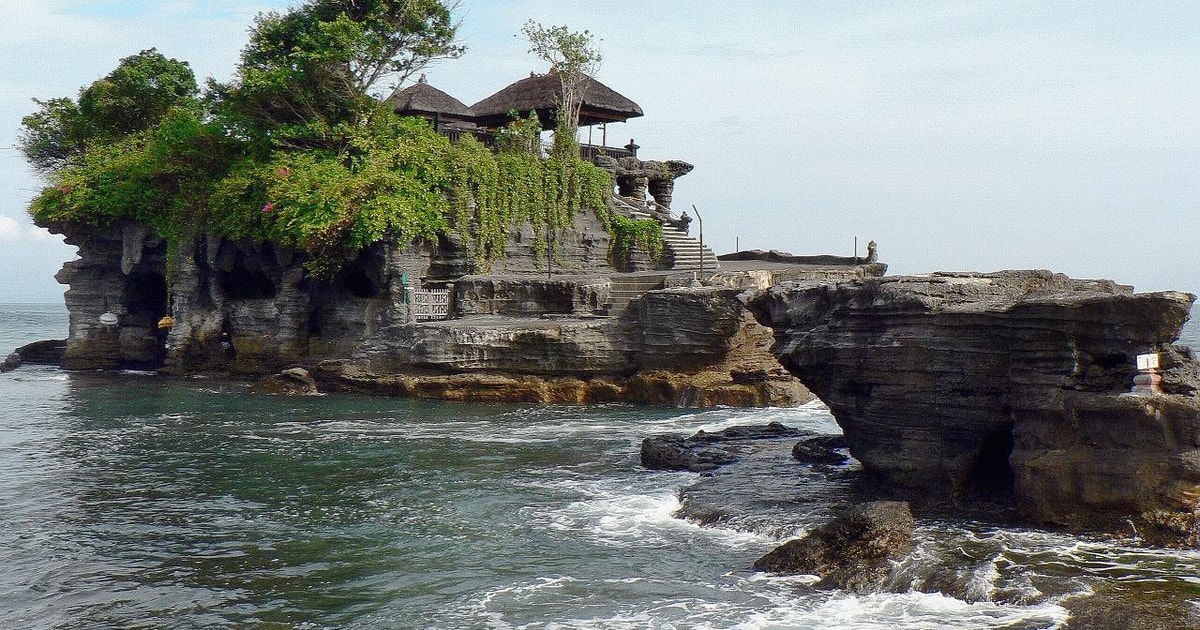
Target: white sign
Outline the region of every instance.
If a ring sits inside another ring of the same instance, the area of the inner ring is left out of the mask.
[[[1158,369],[1160,364],[1160,359],[1159,354],[1155,353],[1150,354],[1141,354],[1137,356],[1137,367],[1139,371]]]

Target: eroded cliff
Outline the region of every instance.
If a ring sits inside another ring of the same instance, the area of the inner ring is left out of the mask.
[[[606,265],[604,230],[582,218],[572,233],[561,235],[554,274],[536,270],[531,255],[516,254],[487,276],[462,275],[471,263],[452,236],[440,242],[380,243],[365,249],[333,278],[312,278],[297,252],[271,244],[202,237],[184,243],[169,257],[166,244],[136,222],[119,222],[105,229],[55,225],[79,248],[79,258],[66,264],[57,279],[70,286],[66,296],[71,323],[63,365],[70,369],[155,369],[177,374],[220,373],[260,376],[304,366],[321,379],[323,388],[468,400],[567,402],[621,401],[676,405],[793,405],[812,396],[769,355],[770,330],[757,324],[737,299],[738,288],[764,279],[749,275],[723,279],[722,286],[686,287],[689,277],[674,278],[669,274],[633,275],[647,286],[615,306],[616,273]],[[422,298],[441,299],[437,315],[422,310]],[[511,246],[520,252],[521,232],[514,228]],[[158,325],[165,315],[173,316],[170,329]]]
[[[1200,482],[1200,402],[1195,358],[1190,350],[1172,345],[1188,316],[1194,295],[1172,292],[1140,294],[1110,282],[1074,280],[1044,271],[878,278],[843,283],[793,282],[741,296],[760,322],[775,329],[774,355],[828,405],[844,431],[854,457],[897,493],[935,501],[958,501],[980,496],[1013,502],[1027,520],[1090,529],[1128,529],[1131,522],[1143,536],[1195,542]],[[1163,360],[1163,393],[1131,393],[1138,354],[1159,353]]]

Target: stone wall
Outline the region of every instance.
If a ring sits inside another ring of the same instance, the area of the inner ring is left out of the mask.
[[[69,313],[68,343],[63,358],[63,367],[70,369],[154,369],[161,365],[165,353],[157,329],[157,322],[167,311],[167,285],[165,277],[166,243],[150,235],[147,229],[132,222],[119,222],[106,229],[71,234],[66,242],[79,247],[79,258],[66,263],[56,277],[59,282],[70,286],[64,296]],[[109,323],[107,318],[115,315],[115,322]]]

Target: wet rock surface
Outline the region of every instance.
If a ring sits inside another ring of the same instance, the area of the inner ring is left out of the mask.
[[[290,368],[282,371],[278,374],[261,379],[251,387],[251,392],[260,394],[293,396],[312,395],[318,394],[319,390],[316,382],[306,369],[300,368]]]
[[[851,458],[844,436],[838,435],[818,435],[803,439],[796,443],[791,452],[793,458],[799,461],[812,464],[831,465],[843,464]]]
[[[1071,614],[1065,627],[1069,630],[1117,629],[1126,630],[1193,630],[1200,627],[1200,606],[1180,594],[1153,584],[1113,584],[1104,586],[1094,593],[1067,598],[1062,604]]]
[[[18,348],[9,354],[0,364],[0,372],[11,371],[23,365],[61,365],[66,347],[66,340],[44,340],[27,344]]]
[[[21,364],[44,365],[61,365],[66,348],[66,340],[44,340],[30,343],[16,349],[15,353],[20,356]]]
[[[824,401],[844,430],[852,455],[896,494],[917,500],[960,502],[976,496],[1008,497],[1027,521],[1090,529],[1127,529],[1130,516],[1194,513],[1200,489],[1200,402],[1197,398],[1196,362],[1187,351],[1171,347],[1187,317],[1195,296],[1174,292],[1139,294],[1112,282],[1077,280],[1043,271],[880,278],[841,283],[801,282],[785,284],[741,296],[758,320],[776,330],[773,351],[783,365]],[[1164,357],[1164,394],[1130,395],[1137,355],[1157,352]]]
[[[891,560],[899,558],[911,549],[914,519],[907,503],[882,501],[856,505],[801,538],[787,542],[763,556],[754,563],[754,570],[793,575],[815,575],[820,577],[817,587],[863,591],[880,586],[891,571]]]
[[[643,467],[654,470],[685,470],[695,472],[712,471],[723,465],[733,463],[741,458],[741,452],[748,442],[798,437],[802,435],[810,434],[775,422],[764,426],[739,426],[712,433],[701,431],[690,437],[674,436],[646,437],[641,444],[640,458]]]
[[[798,528],[816,524],[852,502],[868,500],[871,489],[861,483],[861,466],[853,459],[835,465],[814,465],[796,460],[790,453],[798,440],[822,438],[835,440],[839,437],[790,427],[777,422],[766,425],[736,426],[717,432],[700,432],[688,437],[680,435],[651,436],[643,440],[641,450],[642,465],[648,469],[701,472],[701,478],[679,491],[681,506],[675,516],[706,526],[727,527],[782,537],[792,535]]]

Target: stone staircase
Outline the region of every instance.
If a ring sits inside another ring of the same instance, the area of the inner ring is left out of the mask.
[[[697,271],[701,269],[702,260],[704,272],[715,272],[720,267],[714,252],[706,245],[701,248],[700,242],[683,230],[672,225],[662,224],[663,242],[670,255],[673,262],[671,271]],[[622,202],[622,206],[631,217],[638,220],[655,219],[652,215],[637,208],[628,203]]]
[[[673,264],[672,269],[676,271],[696,271],[702,268],[707,274],[717,271],[719,264],[716,256],[712,249],[706,245],[701,248],[700,242],[682,230],[673,226],[664,224],[662,228],[664,245],[669,248],[673,256]]]
[[[636,273],[610,277],[610,300],[607,306],[607,314],[611,316],[618,316],[625,310],[630,302],[649,291],[664,288],[667,274]]]

